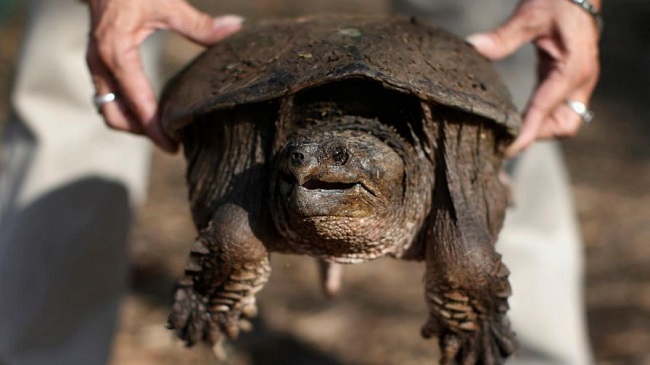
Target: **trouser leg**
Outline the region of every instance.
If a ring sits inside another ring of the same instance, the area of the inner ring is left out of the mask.
[[[577,223],[565,169],[557,144],[553,142],[536,143],[508,166],[513,178],[513,193],[515,205],[509,209],[497,246],[510,270],[513,295],[510,300],[511,308],[510,317],[522,347],[521,355],[510,362],[518,364],[560,364],[583,365],[592,363],[586,329],[583,295],[583,249],[577,230]],[[507,19],[518,1],[512,0],[392,0],[394,12],[418,16],[432,21],[461,36],[490,29]],[[535,60],[532,48],[527,46],[513,56],[496,65],[520,109],[524,106],[534,85]]]
[[[37,0],[30,3],[30,18],[18,66],[18,73],[12,95],[13,112],[4,132],[0,185],[0,364],[105,364],[108,358],[120,299],[126,287],[127,255],[126,241],[136,202],[144,199],[151,145],[145,139],[108,130],[90,102],[93,91],[84,56],[88,30],[87,8],[79,2],[71,0]],[[147,68],[153,71],[158,45],[150,44],[143,51]]]
[[[497,247],[512,272],[511,279],[513,290],[510,315],[515,330],[522,345],[521,362],[535,364],[554,364],[585,365],[592,364],[585,318],[583,292],[583,250],[578,232],[569,184],[557,145],[551,142],[537,142],[518,161],[512,172],[513,184],[514,206],[508,210],[504,227],[500,235]]]

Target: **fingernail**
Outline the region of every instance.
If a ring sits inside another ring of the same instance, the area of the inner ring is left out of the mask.
[[[241,25],[245,20],[245,18],[237,15],[228,15],[224,16],[221,16],[217,18],[214,19],[213,23],[213,27],[216,28],[228,27]]]
[[[492,42],[492,38],[484,34],[473,34],[471,35],[470,35],[465,38],[465,42],[475,48],[483,48],[490,45]]]

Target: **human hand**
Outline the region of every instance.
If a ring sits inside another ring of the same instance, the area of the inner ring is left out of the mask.
[[[197,43],[208,46],[215,43],[240,29],[243,18],[232,15],[213,18],[199,11],[183,0],[88,0],[91,19],[91,29],[86,57],[97,95],[112,93],[116,95],[115,101],[106,103],[99,107],[108,126],[115,129],[146,135],[163,150],[170,152],[176,151],[178,143],[164,134],[160,124],[157,109],[157,102],[150,83],[143,70],[139,47],[149,35],[160,29],[168,29],[176,32]]]
[[[538,72],[539,83],[525,110],[522,130],[517,138],[509,147],[505,154],[511,157],[521,152],[529,145],[537,139],[572,136],[577,133],[583,122],[581,117],[566,104],[566,100],[578,101],[587,105],[598,79],[599,73],[598,46],[599,30],[592,16],[575,4],[567,0],[522,0],[512,15],[505,23],[489,32],[471,35],[467,39],[479,52],[489,59],[494,60],[501,59],[513,53],[525,43],[532,41],[537,49],[539,61]],[[600,9],[600,0],[595,0],[594,5]]]

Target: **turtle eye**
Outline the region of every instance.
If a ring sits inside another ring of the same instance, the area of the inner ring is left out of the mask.
[[[332,157],[334,161],[342,165],[346,163],[348,160],[349,156],[347,152],[343,147],[339,146],[336,146],[332,151]]]

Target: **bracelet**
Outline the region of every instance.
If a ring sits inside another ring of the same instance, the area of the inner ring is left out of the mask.
[[[601,14],[589,0],[568,0],[579,6],[593,17],[599,31],[601,33],[603,28],[604,24],[602,19]]]

